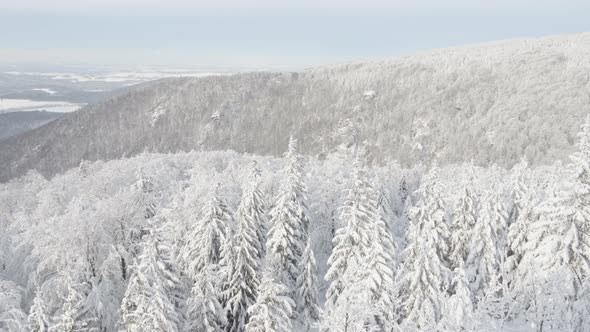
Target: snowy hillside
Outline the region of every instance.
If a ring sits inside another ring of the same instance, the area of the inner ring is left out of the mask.
[[[300,138],[303,152],[320,157],[355,142],[362,142],[371,157],[381,162],[394,158],[404,165],[436,158],[441,164],[472,160],[481,166],[493,162],[511,167],[524,155],[534,164],[546,164],[565,157],[573,151],[574,136],[590,104],[590,33],[575,35],[510,41],[441,50],[389,60],[315,68],[298,73],[249,73],[227,76],[164,79],[133,90],[127,94],[85,108],[39,129],[0,144],[0,180],[5,181],[35,168],[45,175],[52,175],[78,165],[81,160],[110,160],[146,151],[165,152],[230,149],[264,155],[280,155],[290,133]]]
[[[0,141],[9,137],[18,135],[19,134],[41,126],[62,116],[62,113],[58,113],[39,111],[32,111],[28,112],[13,112],[0,114]]]

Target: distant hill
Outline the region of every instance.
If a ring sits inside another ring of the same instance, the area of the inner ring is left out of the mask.
[[[298,135],[305,153],[321,156],[354,142],[363,143],[374,160],[396,159],[404,165],[435,158],[441,163],[458,162],[473,160],[479,164],[497,163],[509,167],[525,155],[532,164],[547,164],[566,157],[572,151],[576,133],[590,106],[590,33],[573,35],[509,41],[437,50],[390,60],[363,62],[314,68],[296,73],[247,73],[230,76],[164,79],[132,89],[127,93],[87,107],[23,135],[0,142],[0,180],[4,181],[33,169],[52,175],[77,165],[82,160],[115,159],[147,151],[167,152],[228,149],[265,155],[278,155],[283,152],[290,134]]]
[[[0,114],[0,142],[8,137],[15,136],[27,131],[34,129],[50,122],[64,115],[63,113],[39,111],[32,111],[28,112],[13,112]]]

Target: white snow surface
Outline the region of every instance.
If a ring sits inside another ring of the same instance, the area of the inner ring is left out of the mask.
[[[59,101],[36,101],[25,99],[0,99],[0,113],[34,111],[39,110],[43,110],[52,112],[56,112],[67,113],[76,111],[86,104],[79,104],[67,102]]]
[[[57,93],[58,92],[49,88],[35,88],[31,90],[36,91],[41,91],[51,95],[53,95]]]
[[[5,72],[5,74],[20,76],[39,76],[46,77],[53,80],[63,80],[73,82],[115,82],[119,83],[124,82],[133,82],[129,85],[169,77],[200,77],[220,75],[225,74],[213,72],[201,72],[186,70],[153,70],[139,71],[130,70],[128,71],[116,71],[94,72],[83,73],[61,72],[29,72],[13,71]],[[49,89],[33,89],[47,92],[51,93]]]

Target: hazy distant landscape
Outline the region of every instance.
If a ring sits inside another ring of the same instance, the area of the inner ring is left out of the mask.
[[[88,104],[105,100],[126,92],[131,87],[154,80],[167,77],[186,77],[216,75],[211,73],[181,70],[123,70],[119,71],[97,70],[90,71],[55,66],[51,72],[51,66],[47,65],[45,71],[27,71],[27,64],[0,67],[6,71],[0,73],[0,126],[2,130],[0,134],[0,140],[31,130],[60,117],[62,114],[76,111]],[[1,115],[16,112],[34,112],[25,116],[14,114],[6,116]]]

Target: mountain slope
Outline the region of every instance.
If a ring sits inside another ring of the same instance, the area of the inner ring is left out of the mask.
[[[590,33],[576,35],[509,41],[440,50],[395,59],[315,68],[298,73],[248,73],[229,76],[164,79],[133,90],[126,94],[85,108],[26,134],[0,142],[0,180],[4,181],[34,168],[49,176],[77,165],[81,159],[115,159],[145,151],[172,152],[196,149],[233,149],[239,152],[275,155],[281,154],[291,133],[301,138],[304,153],[321,155],[353,142],[363,142],[370,154],[378,160],[396,159],[405,164],[435,158],[442,163],[473,160],[481,164],[492,162],[510,166],[524,155],[533,163],[551,163],[556,159],[563,159],[572,151],[576,133],[583,118],[590,109]]]
[[[9,137],[17,135],[35,128],[39,127],[64,115],[60,113],[41,111],[30,111],[28,112],[12,112],[0,114],[0,141]]]

